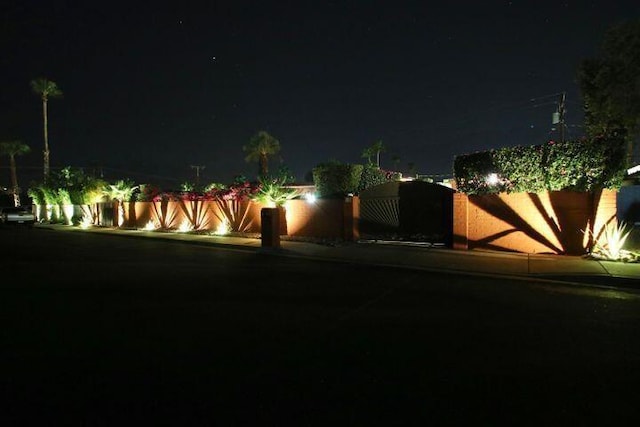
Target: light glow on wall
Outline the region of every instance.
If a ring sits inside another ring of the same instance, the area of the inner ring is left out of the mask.
[[[64,216],[67,221],[67,225],[72,225],[72,219],[74,211],[74,205],[63,205],[62,210],[63,208]]]
[[[616,192],[612,190],[603,190],[596,205],[591,194],[570,191],[529,193],[505,193],[467,196],[459,193],[454,195],[454,219],[459,218],[454,223],[454,249],[477,249],[508,250],[517,252],[580,255],[584,255],[592,243],[588,237],[599,238],[605,224],[614,221],[616,213]],[[464,212],[464,216],[455,214]]]
[[[188,232],[193,231],[194,228],[190,221],[184,219],[178,228],[177,232]]]
[[[154,221],[153,220],[149,220],[143,228],[143,230],[148,231],[153,231],[157,229],[158,227]]]
[[[36,207],[35,212],[36,210],[36,218],[38,222],[42,222],[47,218],[43,218],[42,214],[43,212],[43,206],[41,205],[35,205]],[[45,213],[46,215],[46,212]]]
[[[82,229],[86,229],[90,227],[92,225],[93,221],[91,217],[86,215],[83,215],[82,219],[79,225]]]
[[[231,227],[229,222],[225,217],[215,230],[213,234],[218,235],[224,235],[228,234],[231,230]]]

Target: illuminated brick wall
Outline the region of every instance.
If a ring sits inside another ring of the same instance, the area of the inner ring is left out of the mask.
[[[460,193],[454,194],[454,216],[453,221],[454,249],[481,249],[511,251],[529,253],[542,253],[580,255],[585,254],[591,245],[591,236],[584,230],[592,230],[598,236],[606,222],[616,222],[616,191],[605,190],[600,193],[583,193],[564,191],[537,193],[525,193],[482,195],[467,195]]]

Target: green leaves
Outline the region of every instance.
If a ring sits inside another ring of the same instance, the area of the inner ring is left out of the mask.
[[[534,193],[546,190],[553,191],[563,190],[590,191],[601,188],[617,188],[621,185],[625,169],[625,142],[623,138],[610,137],[561,142],[550,141],[546,144],[526,147],[519,146],[458,156],[454,160],[454,172],[458,191],[468,194],[483,194],[503,192],[529,192]],[[496,179],[490,180],[490,175]]]
[[[585,125],[588,135],[593,136],[612,134],[617,133],[625,136],[627,143],[626,151],[629,157],[633,152],[633,144],[640,127],[640,57],[638,53],[640,46],[640,20],[635,19],[610,28],[606,33],[598,56],[594,58],[589,58],[582,61],[578,68],[577,77],[584,103]]]
[[[337,162],[326,162],[318,165],[312,169],[314,183],[317,191],[320,197],[343,197],[350,193],[357,193],[359,186],[363,170],[363,165],[357,164],[345,164]]]
[[[267,205],[281,206],[285,204],[285,202],[299,196],[301,194],[295,189],[289,188],[285,186],[285,180],[278,179],[260,178],[258,190],[250,197],[254,200]]]
[[[368,188],[388,182],[389,180],[387,177],[387,172],[381,169],[372,163],[368,164],[364,166],[360,180],[358,191],[358,193]]]
[[[63,93],[58,86],[56,82],[41,77],[31,81],[30,84],[33,92],[41,96],[44,102],[50,97],[62,97]]]

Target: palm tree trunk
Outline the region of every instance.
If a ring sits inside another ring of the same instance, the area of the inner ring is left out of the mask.
[[[15,156],[10,154],[10,167],[11,179],[12,189],[14,200],[14,206],[21,206],[20,197],[20,190],[18,184],[16,167]]]
[[[263,153],[263,154],[260,155],[260,168],[261,176],[266,177],[268,172],[268,168],[267,161],[268,163],[267,155]]]
[[[49,164],[49,157],[48,132],[48,123],[47,102],[46,98],[43,98],[43,125],[44,145],[44,149],[43,153],[44,157],[44,180],[45,184],[48,181],[50,169]]]

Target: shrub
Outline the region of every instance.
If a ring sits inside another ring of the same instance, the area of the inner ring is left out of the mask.
[[[381,169],[372,163],[369,163],[363,167],[360,182],[358,188],[358,193],[368,188],[388,182],[387,172]]]
[[[625,142],[623,138],[610,137],[561,142],[550,141],[543,145],[523,147],[504,148],[458,156],[454,159],[454,174],[458,191],[468,194],[482,194],[504,192],[532,192],[566,190],[586,192],[604,188],[616,189],[620,187],[626,167]],[[494,174],[496,179],[488,182],[487,177]]]
[[[350,193],[357,193],[359,186],[363,170],[362,164],[346,164],[334,161],[320,164],[312,169],[314,183],[318,194],[322,197],[343,197]]]
[[[33,203],[37,205],[45,205],[45,198],[44,193],[41,187],[35,186],[28,188],[27,195],[31,198]]]

